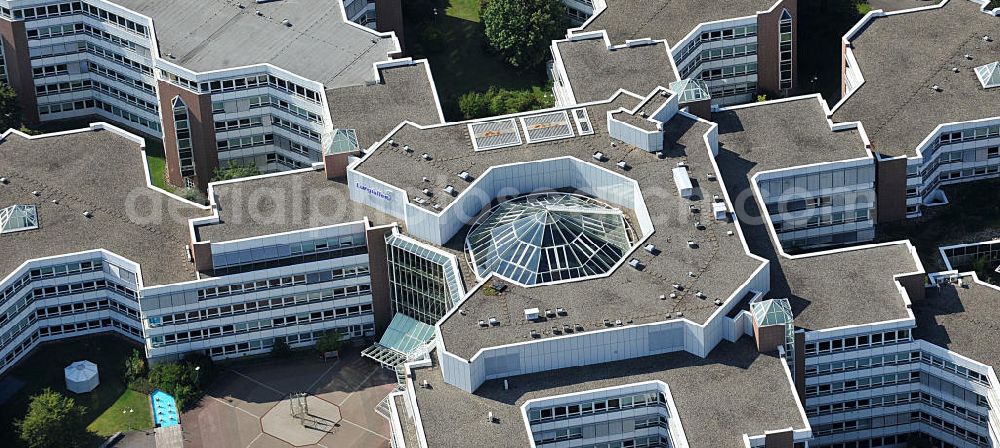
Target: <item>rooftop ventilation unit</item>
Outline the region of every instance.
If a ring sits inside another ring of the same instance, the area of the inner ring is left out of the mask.
[[[427,201],[424,199],[420,197],[416,197],[412,200],[417,203],[423,205],[421,204],[425,204]]]
[[[723,303],[724,302],[720,299],[716,299],[715,298],[714,303],[717,306],[721,306]]]
[[[5,177],[0,177],[0,184],[6,184],[8,183],[8,179]]]
[[[695,294],[697,298],[704,299],[707,297],[703,292],[699,291],[698,290]]]
[[[629,166],[628,165],[626,161],[622,160],[616,163],[617,166],[622,169],[628,169]]]
[[[422,191],[424,195],[431,196],[432,194],[431,190],[427,188],[423,188]]]
[[[942,90],[942,88],[938,85],[934,84],[936,85],[931,86],[931,90],[932,90],[936,92],[941,92]]]
[[[683,285],[682,285],[678,283],[674,283],[673,285],[672,283],[672,287],[677,290],[680,291],[684,289]]]
[[[545,312],[545,316],[548,318],[553,318],[557,315],[556,314],[553,310],[549,309],[546,309]]]
[[[634,268],[637,269],[639,269],[641,265],[641,262],[637,259],[634,258],[629,261],[629,265]]]
[[[488,325],[486,321],[484,320],[479,320],[478,323],[480,327],[487,327]]]
[[[693,186],[689,176],[688,171],[685,165],[679,165],[673,169],[673,177],[680,196],[684,198],[691,198],[693,194]]]
[[[598,161],[603,161],[604,159],[604,155],[602,152],[598,151],[593,154],[593,158]]]
[[[691,248],[697,248],[698,246],[698,245],[695,241],[691,240],[688,240],[687,243],[688,247]]]
[[[530,336],[535,339],[540,338],[541,336],[536,330],[532,329],[530,332]]]
[[[525,319],[529,321],[533,321],[538,319],[539,315],[539,309],[537,308],[531,308],[527,309],[524,309],[524,311]]]
[[[425,176],[422,177],[422,182],[429,182],[429,178]]]
[[[564,308],[560,307],[558,307],[557,309],[556,307],[555,313],[560,316],[565,316],[568,314]]]
[[[37,190],[35,190],[31,192],[31,194],[37,197],[38,196],[40,196],[41,192]]]
[[[263,13],[258,9],[259,10],[255,10],[255,15],[259,16],[263,16]]]
[[[968,60],[972,60],[973,58],[974,57],[970,54],[966,54],[965,53],[964,58]]]
[[[291,27],[292,25],[292,23],[287,19],[283,19],[281,23],[285,26],[287,27]]]
[[[410,145],[404,145],[403,147],[404,151],[408,153],[413,151],[413,150]]]
[[[428,153],[423,153],[421,156],[422,159],[425,160],[430,160],[431,158],[430,154]]]
[[[424,379],[421,384],[421,387],[425,389],[429,389],[430,388],[430,384],[428,380]]]
[[[645,250],[650,253],[655,255],[656,251],[656,246],[653,244],[646,244],[644,247]]]
[[[433,203],[432,206],[435,210],[441,210],[441,205],[437,203]]]
[[[713,213],[716,220],[722,221],[727,220],[728,216],[728,212],[726,204],[723,202],[714,202],[713,205]]]
[[[494,317],[490,317],[488,321],[490,326],[499,326],[500,324],[498,320]]]
[[[88,211],[85,211],[82,213],[85,218],[90,218],[93,216],[92,212]]]
[[[467,181],[471,180],[471,176],[467,171],[463,171],[458,174],[458,175],[461,179]]]
[[[443,189],[444,193],[448,194],[449,195],[453,195],[455,194],[455,190],[453,186],[451,185],[446,185]]]
[[[394,147],[398,145],[397,144],[394,140],[395,139],[389,139],[387,142],[389,145],[390,146]]]
[[[497,293],[501,293],[506,290],[507,286],[506,284],[500,283],[494,283],[491,286]]]
[[[993,39],[988,35],[984,35],[982,38],[983,41],[986,42],[992,42]]]

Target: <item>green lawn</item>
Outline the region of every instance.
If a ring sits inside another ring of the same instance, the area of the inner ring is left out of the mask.
[[[434,0],[439,12],[437,16],[422,18],[417,14],[404,14],[407,52],[415,59],[428,59],[447,120],[462,120],[458,106],[458,101],[462,94],[473,91],[484,92],[491,86],[512,89],[544,88],[548,78],[544,67],[531,71],[518,70],[508,64],[499,56],[490,51],[481,27],[478,14],[479,0]]]
[[[446,7],[445,13],[448,16],[454,17],[474,22],[479,22],[479,14],[480,2],[477,0],[451,0],[450,4]]]
[[[119,431],[151,428],[152,424],[145,395],[127,391],[123,378],[124,361],[133,349],[141,347],[120,337],[112,335],[98,335],[89,337],[73,338],[58,342],[43,344],[8,373],[3,378],[13,377],[25,383],[10,399],[0,405],[0,446],[14,448],[23,447],[13,427],[13,421],[23,416],[27,408],[29,397],[48,387],[73,398],[87,409],[86,418],[91,422],[88,427],[94,434],[92,446],[98,446],[104,437]],[[63,373],[64,367],[75,361],[85,359],[98,365],[101,386],[89,394],[74,394],[66,390]],[[121,408],[127,406],[136,411],[126,416],[121,416]]]

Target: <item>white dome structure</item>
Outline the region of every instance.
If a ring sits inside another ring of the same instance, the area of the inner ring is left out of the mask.
[[[75,393],[86,393],[95,389],[99,384],[98,368],[95,364],[89,361],[84,360],[72,363],[64,369],[66,385],[67,389]]]

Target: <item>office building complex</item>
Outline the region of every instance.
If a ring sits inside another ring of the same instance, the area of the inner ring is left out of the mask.
[[[195,351],[220,359],[268,353],[277,339],[302,348],[330,330],[370,342],[362,355],[397,373],[398,387],[375,407],[390,421],[393,447],[491,446],[572,448],[705,447],[828,448],[987,447],[1000,445],[1000,384],[992,325],[1000,288],[957,268],[978,260],[1000,265],[1000,241],[974,242],[940,248],[947,270],[930,273],[909,241],[873,242],[879,223],[916,215],[922,207],[945,202],[938,185],[990,177],[995,133],[1000,20],[980,2],[959,0],[892,12],[872,11],[844,38],[845,98],[831,109],[819,94],[740,104],[758,92],[793,94],[795,2],[702,6],[615,1],[590,3],[594,16],[553,45],[556,108],[460,122],[444,122],[426,62],[404,59],[345,67],[309,66],[332,77],[317,86],[323,129],[316,152],[294,169],[208,185],[208,206],[191,203],[150,187],[138,137],[101,122],[79,131],[30,137],[11,130],[0,140],[0,247],[4,248],[0,333],[1,373],[43,341],[110,330],[142,343],[151,362],[176,359]],[[190,86],[159,78],[156,85],[174,88],[171,123],[194,123],[193,116],[245,117],[243,90],[190,99],[207,79]],[[334,79],[353,71],[377,75],[379,82],[340,86]],[[171,124],[170,133],[198,134]],[[794,46],[786,65],[785,42]]]
[[[401,28],[398,1],[325,0],[313,3],[291,2],[168,1],[92,0],[59,2],[26,0],[0,2],[0,34],[3,40],[3,70],[5,81],[16,90],[30,123],[96,116],[162,140],[168,163],[167,178],[172,185],[206,188],[215,168],[233,163],[256,165],[263,173],[305,167],[321,159],[343,117],[330,114],[340,106],[327,100],[327,90],[383,82],[378,66],[400,53],[400,44],[392,30]],[[383,32],[373,31],[378,3],[385,4]]]

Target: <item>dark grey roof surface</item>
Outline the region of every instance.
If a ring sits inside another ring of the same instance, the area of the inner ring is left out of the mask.
[[[834,121],[862,121],[874,151],[888,156],[915,155],[916,148],[939,124],[1000,116],[1000,88],[983,89],[974,72],[974,67],[1000,60],[1000,20],[980,11],[980,5],[966,0],[951,0],[944,7],[926,11],[904,13],[875,19],[851,42],[865,82],[833,114]],[[982,40],[984,35],[993,36],[992,43]],[[943,91],[937,92],[931,89],[932,85],[939,85]],[[952,71],[953,66],[959,68],[958,74]],[[966,54],[972,55],[971,61],[965,58]]]
[[[972,359],[994,367],[1000,366],[1000,295],[1000,291],[994,287],[973,283],[970,278],[965,278],[965,286],[944,285],[940,288],[928,288],[926,299],[914,301],[913,308],[917,321],[914,337],[928,341]]]
[[[612,112],[612,118],[617,120],[647,131],[654,131],[658,130],[658,126],[656,122],[647,118],[652,115],[669,100],[669,93],[667,90],[658,90],[656,94],[652,96],[646,101],[642,103],[634,113],[627,110],[625,111]],[[644,112],[646,116],[642,116]]]
[[[741,157],[754,163],[751,174],[761,171],[787,168],[810,164],[839,161],[860,158],[868,156],[859,132],[854,130],[831,131],[824,109],[817,97],[804,97],[797,100],[767,104],[713,113],[711,120],[719,124],[720,149],[738,153]]]
[[[751,174],[776,164],[786,165],[770,151],[782,152],[783,147],[773,148],[765,138],[745,135],[772,129],[769,125],[761,129],[749,127],[741,131],[733,130],[728,123],[729,132],[719,131],[720,150],[716,159],[729,195],[733,200],[751,253],[771,260],[771,291],[768,297],[789,298],[795,317],[796,326],[813,330],[869,323],[908,317],[906,307],[896,287],[894,275],[915,272],[918,268],[907,246],[903,243],[865,248],[795,259],[780,256],[767,229],[763,224],[758,203],[749,192]],[[778,103],[741,110],[757,109],[753,114],[772,119],[762,123],[782,123],[774,129],[817,129],[800,132],[807,142],[821,142],[832,137],[820,137],[812,132],[831,133],[823,117],[803,113],[798,107],[817,103],[813,98],[802,102]],[[775,138],[781,141],[795,135],[777,131]],[[785,157],[800,160],[800,164],[816,162],[785,153]],[[827,158],[821,149],[807,154]],[[857,140],[852,130],[846,137],[848,141]],[[843,155],[858,157],[849,151]],[[793,119],[797,113],[802,113],[798,119]],[[757,143],[747,147],[748,141]]]
[[[0,184],[0,207],[18,204],[32,204],[37,206],[39,229],[0,235],[0,277],[7,275],[27,260],[96,249],[106,249],[140,264],[145,285],[157,285],[196,279],[194,267],[189,261],[185,247],[188,242],[187,219],[209,214],[147,187],[143,165],[144,154],[137,144],[109,131],[102,130],[80,132],[31,140],[12,134],[0,143],[0,176],[9,178],[8,184]],[[93,215],[90,219],[83,216],[84,211],[91,211]],[[33,196],[32,191],[40,191],[40,196]]]
[[[929,6],[935,4],[940,3],[940,0],[868,0],[868,3],[873,10],[880,9],[887,12]]]
[[[528,435],[520,408],[528,400],[550,396],[657,380],[668,385],[691,448],[734,448],[743,446],[742,434],[759,435],[770,430],[805,427],[790,380],[777,357],[758,354],[751,338],[743,338],[736,343],[722,342],[704,359],[682,352],[587,366],[583,368],[570,368],[507,378],[511,389],[504,391],[502,380],[487,381],[471,395],[444,382],[439,368],[422,368],[414,370],[414,384],[429,381],[431,388],[414,388],[428,445],[432,448],[466,446],[472,441],[481,446],[528,447]],[[500,423],[487,423],[487,412],[492,412]]]
[[[588,24],[584,31],[607,30],[612,43],[619,44],[631,39],[651,38],[656,39],[666,39],[671,48],[701,23],[750,16],[769,9],[780,0],[748,0],[734,1],[712,0],[607,0],[607,7]]]
[[[389,224],[396,219],[363,204],[350,200],[349,191],[343,180],[327,180],[324,170],[313,170],[250,179],[213,186],[219,208],[220,223],[197,227],[199,241],[221,242],[268,235],[361,220],[368,216],[373,225]]]
[[[392,38],[380,37],[374,32],[346,23],[338,0],[287,0],[257,4],[252,1],[238,2],[227,0],[112,0],[117,4],[152,18],[161,57],[191,70],[201,72],[265,63],[269,63],[330,87],[362,84],[375,78],[372,63],[388,59],[388,53],[395,51],[396,44]],[[281,24],[284,19],[290,20],[290,27]],[[256,16],[255,10],[261,10],[262,16]]]
[[[578,103],[606,100],[620,88],[643,96],[659,86],[667,86],[677,79],[669,54],[669,49],[662,43],[623,48],[612,51],[608,49],[605,40],[597,38],[574,41],[561,41],[557,44],[569,82],[572,87],[574,96]]]
[[[655,256],[641,249],[628,256],[640,259],[645,268],[638,270],[624,264],[609,277],[533,288],[511,287],[498,298],[479,291],[462,305],[466,315],[456,313],[440,325],[448,351],[469,358],[482,348],[529,340],[531,328],[550,338],[552,322],[531,323],[524,320],[522,312],[525,308],[565,308],[568,314],[554,324],[582,324],[588,331],[603,327],[603,319],[648,323],[667,320],[667,314],[702,323],[719,308],[712,301],[728,298],[762,263],[746,255],[738,237],[726,233],[735,230],[735,224],[714,220],[711,215],[712,194],[721,194],[720,185],[706,178],[713,170],[703,138],[710,126],[678,115],[666,124],[665,159],[624,144],[609,147],[605,116],[607,110],[635,107],[638,102],[634,97],[622,95],[609,103],[587,107],[596,134],[480,152],[473,151],[466,126],[462,123],[421,130],[408,125],[392,136],[398,147],[383,145],[357,167],[362,172],[408,191],[410,197],[421,194],[419,189],[428,186],[437,192],[447,183],[464,189],[468,182],[458,178],[457,173],[467,169],[477,180],[489,166],[569,156],[613,170],[638,181],[655,228],[649,241],[663,252]],[[680,198],[671,179],[671,171],[681,159],[691,166],[691,176],[701,189],[701,195],[695,202]],[[659,300],[659,296],[671,293],[673,282],[687,286],[677,299]],[[415,155],[427,149],[434,157],[430,162],[401,150],[403,144],[413,145]],[[496,316],[502,325],[482,330],[478,329],[478,320]],[[448,246],[460,248],[465,234],[460,232]],[[601,150],[608,160],[598,163],[590,156]],[[697,204],[703,212],[694,215],[687,209],[690,204]],[[624,159],[631,168],[625,172],[614,165]],[[687,246],[689,239],[700,244],[695,250]],[[693,225],[699,220],[708,228],[699,230]],[[448,203],[452,198],[442,199],[438,193],[433,200]],[[706,300],[694,296],[699,290],[706,295]],[[689,278],[688,272],[695,272],[698,278]],[[430,179],[430,183],[420,180],[424,175]]]
[[[427,63],[423,61],[410,65],[381,69],[380,72],[383,82],[376,84],[337,88],[326,91],[331,117],[335,127],[356,129],[361,148],[366,148],[384,137],[403,121],[410,121],[423,125],[437,124],[442,122],[440,113],[431,80],[428,76]]]

